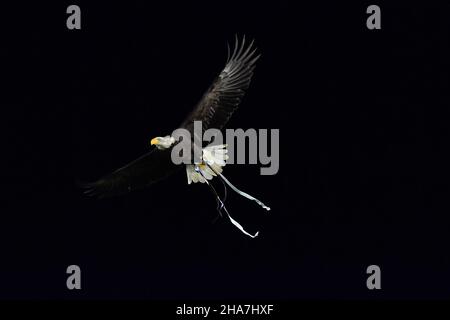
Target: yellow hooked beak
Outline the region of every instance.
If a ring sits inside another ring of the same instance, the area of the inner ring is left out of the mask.
[[[159,144],[158,138],[153,138],[151,141],[151,145],[158,145],[158,142]]]

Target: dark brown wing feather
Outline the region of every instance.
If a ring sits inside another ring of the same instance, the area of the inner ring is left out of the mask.
[[[256,49],[253,48],[253,40],[246,48],[245,41],[245,36],[240,44],[236,36],[235,46],[233,52],[230,57],[230,49],[228,46],[228,58],[225,67],[204,95],[196,107],[182,124],[181,127],[185,128],[192,131],[193,127],[193,121],[202,121],[202,126],[203,130],[210,128],[222,129],[229,119],[240,103],[250,83],[255,65],[259,55],[255,56]]]
[[[134,190],[143,188],[166,177],[182,167],[174,165],[170,157],[172,148],[161,150],[154,148],[153,150],[121,168],[93,183],[81,184],[86,189],[85,193],[91,196],[96,196],[102,198],[124,194]]]

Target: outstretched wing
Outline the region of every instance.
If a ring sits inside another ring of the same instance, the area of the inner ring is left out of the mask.
[[[228,58],[225,67],[204,95],[199,103],[183,123],[181,127],[192,130],[194,121],[202,121],[202,126],[203,130],[210,128],[222,129],[238,106],[245,93],[245,91],[249,86],[252,77],[255,64],[260,55],[255,56],[256,48],[253,48],[253,40],[247,47],[245,44],[245,36],[240,44],[236,35],[235,46],[233,52],[230,57],[230,49],[228,45]]]
[[[134,190],[143,188],[166,177],[182,167],[174,164],[171,159],[171,149],[161,150],[154,148],[153,150],[121,168],[95,182],[91,183],[81,184],[86,189],[85,193],[91,196],[96,196],[102,198],[124,194]]]

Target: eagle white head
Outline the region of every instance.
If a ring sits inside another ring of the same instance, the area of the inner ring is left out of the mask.
[[[169,135],[168,135],[164,137],[156,137],[151,140],[151,145],[155,145],[158,149],[166,149],[172,146],[175,142],[175,138]]]

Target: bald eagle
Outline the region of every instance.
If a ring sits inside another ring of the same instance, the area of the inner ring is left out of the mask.
[[[253,47],[254,41],[246,45],[244,36],[241,42],[236,35],[233,51],[228,47],[228,55],[225,66],[193,110],[178,128],[184,128],[194,136],[194,121],[201,121],[203,130],[210,128],[222,129],[239,105],[251,80],[256,62],[260,56],[255,53],[257,49]],[[134,190],[146,187],[169,176],[179,169],[182,165],[175,165],[171,159],[171,150],[179,141],[170,135],[156,137],[150,140],[152,150],[128,164],[92,183],[86,183],[82,185],[87,195],[102,198],[124,194]],[[202,149],[202,159],[200,163],[185,164],[188,184],[195,183],[204,183],[208,185],[216,198],[218,212],[221,217],[224,211],[232,223],[245,234],[253,238],[257,236],[258,232],[253,235],[249,233],[235,220],[231,216],[225,206],[227,184],[234,191],[244,197],[254,201],[267,210],[271,209],[260,201],[235,187],[222,173],[224,167],[228,158],[227,151],[227,145],[215,145],[211,144]],[[223,200],[209,181],[218,176],[224,185],[224,195]]]

